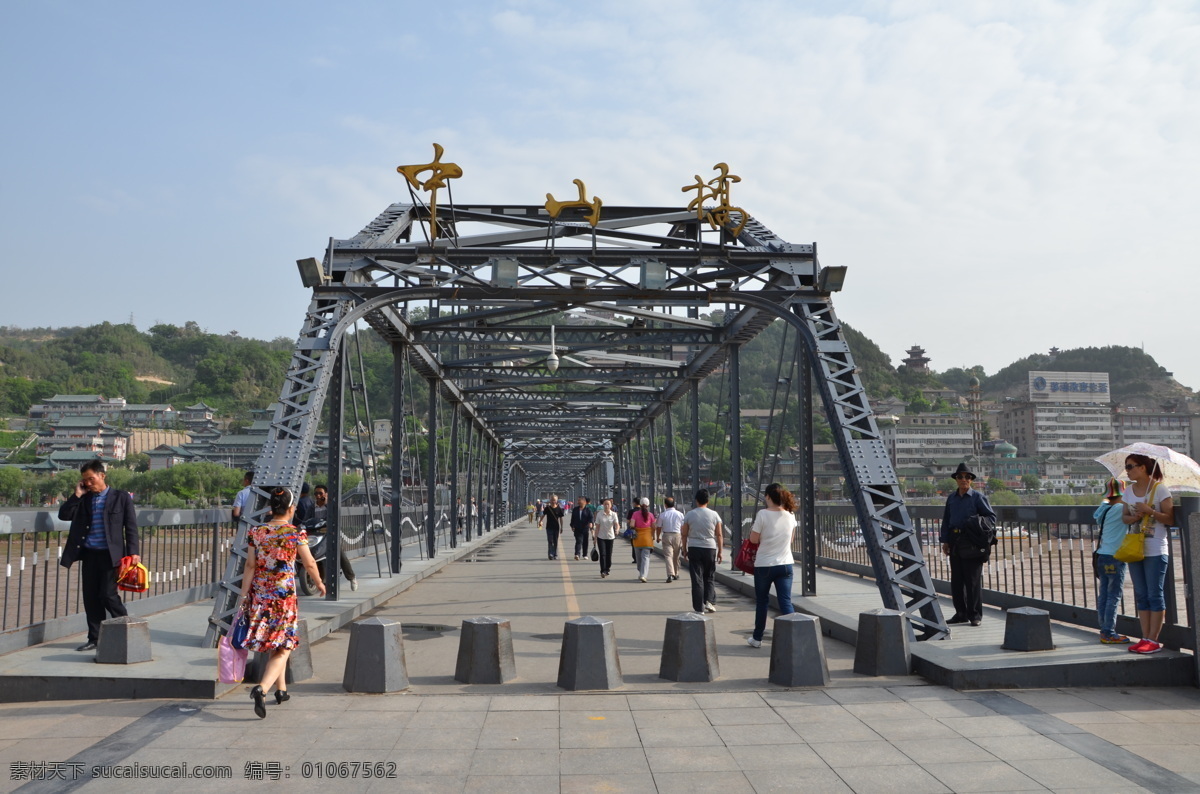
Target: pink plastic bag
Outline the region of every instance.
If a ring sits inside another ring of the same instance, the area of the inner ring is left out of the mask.
[[[248,651],[233,648],[227,635],[223,635],[220,639],[218,646],[218,678],[220,683],[231,684],[241,683],[244,678]]]

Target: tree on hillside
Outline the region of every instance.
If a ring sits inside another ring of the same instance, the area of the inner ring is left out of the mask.
[[[1009,490],[999,490],[992,493],[989,497],[989,501],[993,506],[1008,505],[1018,505],[1022,503],[1019,495]]]
[[[953,367],[937,374],[945,388],[951,389],[965,396],[969,392],[971,378],[979,378],[982,387],[986,387],[987,377],[984,369],[980,364],[967,368]]]

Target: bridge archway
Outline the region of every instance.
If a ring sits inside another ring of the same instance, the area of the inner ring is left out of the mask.
[[[343,427],[348,333],[364,322],[392,347],[394,395],[403,394],[402,371],[414,373],[430,385],[423,430],[436,440],[442,415],[449,410],[450,510],[454,508],[464,467],[471,493],[481,494],[508,521],[540,493],[615,497],[623,504],[642,494],[688,494],[699,485],[699,383],[720,370],[732,385],[729,399],[732,500],[727,518],[737,544],[742,530],[739,350],[777,319],[794,329],[799,348],[778,353],[800,358],[797,413],[800,432],[802,588],[815,590],[810,382],[821,397],[885,606],[905,612],[917,638],[945,637],[947,630],[920,547],[831,298],[845,269],[820,267],[815,244],[789,244],[738,208],[607,207],[586,203],[581,183],[580,220],[551,205],[459,205],[439,210],[418,202],[391,205],[350,240],[331,240],[322,260],[299,263],[312,294],[266,443],[255,469],[254,487],[299,486],[308,472],[323,407],[328,403],[330,428]],[[227,626],[240,584],[245,532],[239,532],[215,600],[209,642]],[[428,476],[423,552],[435,554],[439,514],[436,477]],[[342,467],[341,433],[329,432],[329,478],[334,494]],[[680,434],[688,438],[688,462],[647,453]],[[400,510],[390,510],[389,568],[400,570]],[[397,454],[388,477],[395,494],[404,478]],[[437,471],[438,443],[430,443],[428,472]],[[674,405],[685,409],[690,426],[676,427]],[[261,497],[250,521],[266,510]],[[335,575],[328,598],[337,598]]]

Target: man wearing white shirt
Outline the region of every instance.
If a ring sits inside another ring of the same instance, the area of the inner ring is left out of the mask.
[[[682,543],[681,536],[681,527],[685,515],[676,508],[674,498],[666,497],[663,503],[665,508],[657,518],[655,530],[655,540],[661,542],[667,570],[666,584],[679,579],[678,573]]]

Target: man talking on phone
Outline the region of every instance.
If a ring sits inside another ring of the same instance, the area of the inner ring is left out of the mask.
[[[71,521],[67,542],[59,563],[68,569],[75,560],[81,561],[81,591],[87,623],[87,641],[77,651],[95,650],[101,624],[107,617],[124,617],[128,614],[118,592],[117,576],[122,557],[131,556],[135,564],[140,562],[138,530],[134,505],[129,493],[107,487],[105,467],[99,459],[87,462],[80,467],[81,477],[71,497],[61,506],[58,516],[60,520]]]

